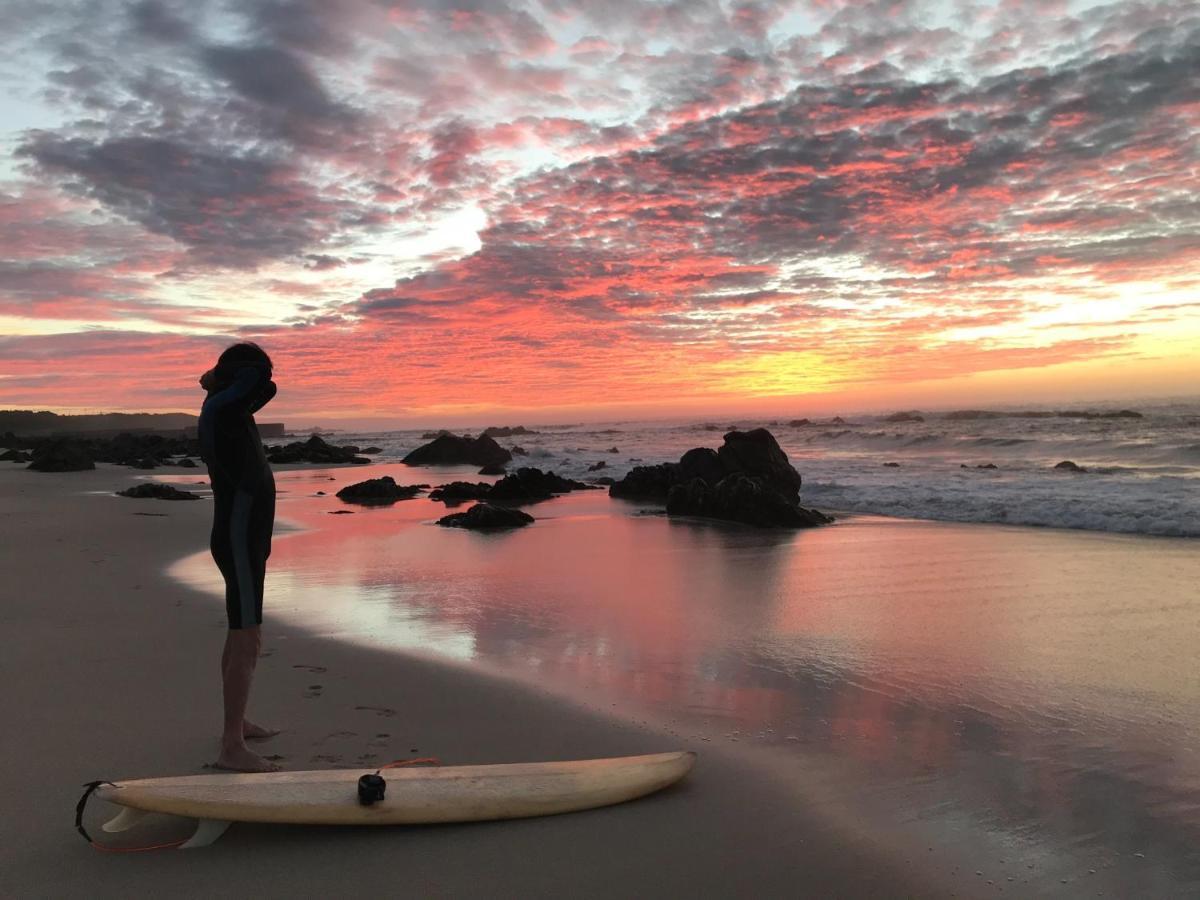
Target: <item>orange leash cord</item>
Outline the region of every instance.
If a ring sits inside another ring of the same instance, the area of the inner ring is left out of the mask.
[[[413,758],[394,761],[381,766],[377,772],[386,769],[420,765],[437,766],[441,766],[441,761],[435,757],[426,757],[424,758]]]
[[[186,842],[186,838],[166,843],[148,846],[127,848],[105,846],[93,840],[82,824],[83,813],[92,793],[100,786],[105,784],[112,785],[109,781],[94,781],[84,785],[86,790],[77,805],[75,825],[77,829],[93,848],[104,852],[121,853],[139,852],[162,849],[175,848]]]

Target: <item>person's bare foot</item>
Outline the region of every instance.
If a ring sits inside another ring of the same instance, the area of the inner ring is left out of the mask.
[[[263,773],[280,771],[281,767],[253,752],[243,745],[235,747],[223,747],[219,757],[213,765],[215,768],[238,772]]]
[[[277,729],[273,729],[258,725],[247,720],[243,720],[243,737],[248,740],[265,740],[275,736],[281,732]]]

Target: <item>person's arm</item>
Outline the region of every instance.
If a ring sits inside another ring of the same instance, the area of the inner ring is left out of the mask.
[[[220,412],[248,399],[266,378],[265,372],[257,367],[245,367],[235,371],[232,383],[220,390],[209,394],[203,404],[198,424],[198,434],[202,459],[211,466],[219,465],[215,449],[215,439],[216,421]]]
[[[277,392],[277,385],[271,380],[267,380],[254,394],[251,399],[249,405],[249,413],[254,414],[273,399]]]
[[[203,409],[216,413],[235,404],[248,399],[268,379],[264,370],[255,366],[247,366],[234,371],[231,382],[210,394],[204,402]]]

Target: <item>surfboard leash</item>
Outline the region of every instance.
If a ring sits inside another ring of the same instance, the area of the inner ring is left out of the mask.
[[[83,824],[83,817],[86,806],[92,794],[102,785],[117,786],[109,781],[99,780],[84,784],[85,791],[77,804],[76,811],[75,826],[77,830],[94,849],[106,852],[123,853],[175,848],[186,842],[187,838],[161,844],[139,847],[126,848],[105,846],[95,841],[88,833]]]

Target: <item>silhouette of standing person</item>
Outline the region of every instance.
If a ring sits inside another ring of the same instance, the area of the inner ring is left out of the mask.
[[[198,428],[202,457],[207,465],[214,498],[214,513],[210,546],[215,561],[224,579],[228,630],[221,663],[224,717],[220,754],[215,764],[219,768],[248,772],[278,771],[279,767],[248,748],[246,739],[265,739],[279,733],[248,721],[246,711],[252,679],[261,647],[261,630],[266,562],[271,550],[275,500],[274,480],[253,415],[276,395],[272,363],[268,355],[254,343],[237,343],[222,352],[215,366],[200,377],[200,384],[208,393],[201,410]]]

